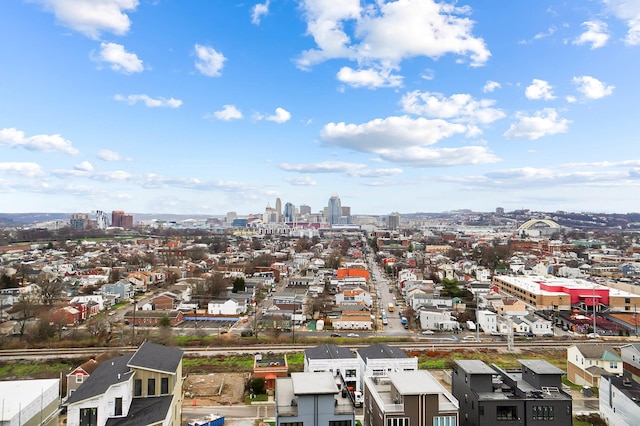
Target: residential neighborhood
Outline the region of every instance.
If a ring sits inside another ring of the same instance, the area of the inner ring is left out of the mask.
[[[400,219],[390,230],[388,218],[345,217],[345,223],[310,226],[290,225],[271,212],[240,226],[226,226],[223,219],[211,221],[207,229],[195,228],[139,229],[92,230],[99,236],[57,240],[55,232],[45,229],[35,232],[50,238],[26,243],[9,242],[27,231],[19,228],[4,228],[1,233],[7,244],[0,246],[0,337],[3,348],[27,347],[46,342],[53,348],[66,341],[113,347],[133,345],[143,354],[172,348],[177,339],[246,339],[244,345],[262,342],[325,342],[305,350],[304,372],[291,371],[287,356],[255,355],[251,377],[264,381],[263,389],[272,394],[277,425],[301,421],[308,395],[335,399],[334,421],[352,425],[356,414],[366,425],[401,424],[421,417],[408,412],[413,395],[441,400],[438,410],[429,413],[432,424],[490,424],[498,418],[473,412],[482,406],[485,390],[457,391],[455,376],[461,372],[503,379],[517,398],[552,397],[563,404],[499,406],[497,417],[515,419],[524,411],[529,418],[567,424],[564,414],[571,411],[571,394],[558,378],[595,393],[603,385],[610,394],[614,386],[631,387],[639,375],[633,373],[633,354],[622,353],[636,347],[640,290],[640,246],[637,234],[597,233],[561,226],[550,219],[527,221],[519,229],[510,229],[498,214],[493,217],[494,226],[460,226],[460,215],[453,215],[447,227],[442,220]],[[152,380],[126,357],[112,361],[115,373],[103,373],[105,360],[96,358],[87,359],[70,372],[58,397],[70,424],[106,424],[107,419],[137,412],[136,398],[179,394],[170,378],[166,389],[138,391],[135,376]],[[417,347],[431,343],[455,348],[483,342],[513,351],[523,342],[556,342],[566,348],[565,368],[521,359],[519,374],[475,361],[455,361],[448,373],[435,379],[418,365],[418,358],[391,344],[395,340],[412,343]],[[120,378],[82,398],[88,383],[98,381],[102,374]],[[603,394],[599,393],[601,418],[615,418],[614,399],[606,399],[610,409],[602,411]],[[475,409],[460,401],[461,393],[478,392]],[[167,413],[158,424],[174,424],[181,417]],[[346,339],[368,345],[353,350],[344,345]],[[542,374],[551,375],[548,381],[531,382]],[[306,388],[311,377],[323,386]],[[405,387],[409,380],[418,380],[422,386]],[[179,374],[173,364],[167,374]],[[402,409],[395,400],[409,404]]]

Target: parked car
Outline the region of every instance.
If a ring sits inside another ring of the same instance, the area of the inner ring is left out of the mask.
[[[348,332],[347,337],[351,337],[355,338],[356,337],[360,337],[359,334],[355,333],[349,333]]]
[[[526,334],[525,332],[525,337],[530,338],[536,337],[534,336],[536,335],[532,332],[527,332]]]
[[[587,338],[591,339],[595,339],[600,337],[601,336],[597,333],[588,333],[587,336]]]
[[[332,333],[331,332],[330,337],[340,337],[342,336],[338,333]]]
[[[421,333],[424,335],[433,335],[434,333],[434,331],[432,330],[426,330]]]
[[[462,340],[467,341],[474,341],[476,340],[475,336],[469,335],[462,337]]]

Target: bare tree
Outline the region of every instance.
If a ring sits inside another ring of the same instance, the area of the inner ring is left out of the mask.
[[[18,302],[13,305],[12,314],[18,325],[19,329],[20,340],[22,340],[24,336],[27,324],[29,322],[35,319],[39,311],[40,306],[39,304],[38,295],[31,292],[21,294]]]
[[[43,305],[49,306],[53,305],[55,301],[59,299],[63,289],[63,285],[61,279],[55,278],[52,274],[44,272],[39,272],[37,279],[37,284],[40,288],[40,294],[42,301]]]

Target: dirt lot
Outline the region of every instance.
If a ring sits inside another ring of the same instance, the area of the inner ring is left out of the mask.
[[[215,373],[206,375],[189,375],[185,380],[183,389],[185,393],[184,405],[194,405],[194,399],[196,405],[232,405],[244,403],[244,395],[245,385],[249,378],[249,373]]]

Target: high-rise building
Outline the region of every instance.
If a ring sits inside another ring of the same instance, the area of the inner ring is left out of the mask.
[[[295,211],[295,207],[292,203],[288,202],[287,202],[284,207],[284,218],[285,222],[293,222],[294,218]]]
[[[340,218],[342,215],[341,201],[337,194],[338,193],[333,193],[328,202],[327,211],[327,221],[331,224],[335,224],[339,223]]]
[[[112,216],[111,227],[120,227],[126,229],[133,229],[133,216],[129,214],[125,214],[125,212],[121,210],[112,210]]]
[[[228,212],[226,215],[226,222],[229,226],[237,217],[237,213],[235,212]]]
[[[106,212],[99,210],[97,211],[96,212],[96,220],[98,229],[104,230],[108,228],[108,216]]]
[[[389,214],[387,220],[387,228],[391,230],[396,230],[399,228],[400,222],[400,214],[396,212],[392,212],[394,213]]]
[[[299,211],[300,215],[307,215],[311,213],[311,207],[303,204],[304,205],[300,205]]]
[[[80,213],[76,213],[71,215],[70,222],[69,224],[71,229],[85,229],[89,227],[89,216],[88,214]]]
[[[276,221],[279,222],[281,221],[282,213],[282,207],[281,200],[280,198],[276,198],[276,202],[275,206],[276,214],[277,216]]]

